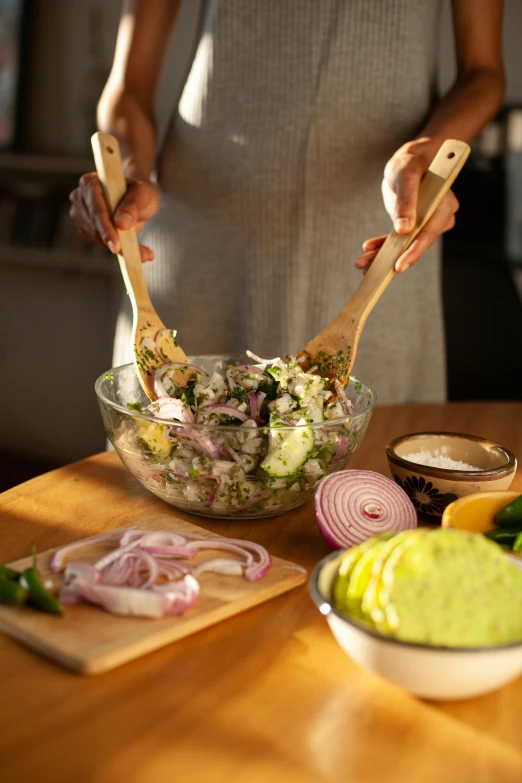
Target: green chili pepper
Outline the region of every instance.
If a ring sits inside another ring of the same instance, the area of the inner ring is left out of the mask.
[[[26,569],[20,577],[20,583],[28,592],[26,603],[31,606],[45,612],[60,615],[64,613],[64,607],[57,598],[47,591],[42,582],[40,574],[36,566],[36,551],[33,546],[33,563],[32,567]]]
[[[0,579],[0,604],[16,605],[20,605],[24,604],[28,595],[28,590],[19,582],[13,579],[4,579]]]
[[[484,533],[485,536],[499,544],[504,545],[510,549],[511,549],[519,534],[518,530],[503,528],[495,528]]]
[[[522,495],[521,495],[508,504],[495,515],[495,523],[502,527],[511,528],[515,526],[520,530],[522,530]]]
[[[517,552],[522,552],[522,533],[519,533],[513,545],[513,551],[519,553]]]
[[[0,565],[0,580],[6,579],[9,580],[18,580],[22,574],[12,569],[7,566]]]

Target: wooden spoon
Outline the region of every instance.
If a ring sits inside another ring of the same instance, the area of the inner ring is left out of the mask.
[[[121,245],[121,251],[118,257],[121,271],[132,306],[133,315],[132,338],[134,362],[140,383],[144,391],[152,401],[158,398],[153,386],[154,373],[157,368],[168,362],[189,363],[186,355],[177,343],[173,332],[165,327],[150,301],[143,272],[140,251],[135,229],[125,230],[117,229]],[[113,214],[126,193],[127,185],[122,166],[119,145],[117,139],[108,133],[94,133],[91,139],[96,167],[111,214]],[[171,376],[177,386],[185,386],[192,373],[178,370]],[[157,342],[161,355],[152,345]]]
[[[446,140],[441,146],[420,184],[417,207],[417,221],[413,230],[404,236],[392,231],[382,246],[353,296],[337,317],[304,347],[297,355],[300,364],[305,370],[317,366],[317,372],[331,381],[339,380],[344,386],[348,379],[354,363],[361,333],[368,316],[395,274],[395,263],[410,245],[433,214],[461,170],[470,152],[470,147],[462,141]]]

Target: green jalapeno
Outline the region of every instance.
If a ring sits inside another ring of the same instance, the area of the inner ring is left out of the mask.
[[[28,595],[28,590],[17,580],[3,578],[5,579],[0,579],[0,604],[15,605],[20,605],[24,604]]]
[[[28,592],[26,603],[36,609],[53,614],[62,615],[64,612],[64,608],[60,601],[47,590],[42,582],[40,574],[36,566],[36,551],[33,547],[33,565],[25,570],[20,577],[20,583]]]

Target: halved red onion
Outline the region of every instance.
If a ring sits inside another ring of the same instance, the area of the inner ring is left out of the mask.
[[[208,404],[201,407],[206,411],[209,411],[216,414],[220,415],[224,415],[244,421],[248,420],[249,416],[245,413],[231,406],[224,404]]]
[[[318,527],[326,543],[333,549],[353,546],[376,534],[388,531],[396,532],[417,527],[417,515],[413,504],[403,489],[390,479],[378,473],[362,470],[347,470],[333,473],[322,479],[315,496],[315,508]]]

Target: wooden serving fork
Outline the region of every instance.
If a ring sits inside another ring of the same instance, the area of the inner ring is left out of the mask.
[[[177,342],[173,331],[166,328],[151,303],[145,281],[136,231],[132,228],[127,230],[117,229],[121,245],[121,251],[118,256],[121,271],[132,306],[133,315],[132,340],[134,362],[141,386],[149,398],[154,401],[157,397],[153,384],[155,371],[162,365],[170,362],[188,364],[187,356]],[[127,186],[123,170],[118,140],[110,134],[98,132],[93,135],[91,140],[97,172],[110,210],[113,215],[126,192]],[[179,367],[172,375],[173,382],[178,386],[185,386],[192,373]]]
[[[393,230],[388,236],[353,296],[335,319],[320,332],[296,356],[303,369],[318,368],[314,371],[330,380],[333,384],[337,379],[344,386],[348,379],[354,363],[362,330],[371,311],[395,274],[395,264],[431,217],[461,170],[470,152],[469,144],[456,140],[446,140],[441,146],[421,182],[418,196],[416,225],[410,233],[401,236]]]

